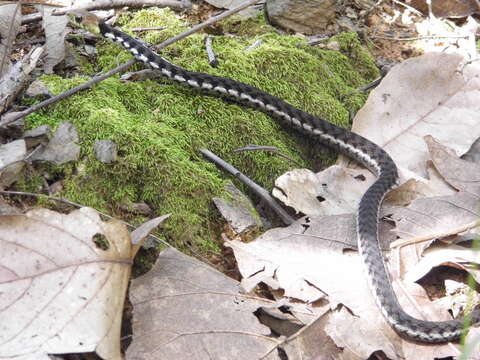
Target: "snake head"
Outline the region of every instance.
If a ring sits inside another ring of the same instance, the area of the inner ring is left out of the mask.
[[[95,34],[100,34],[99,24],[99,20],[97,16],[87,11],[83,10],[72,10],[66,13],[69,18],[71,23],[75,24],[75,25],[88,31]]]

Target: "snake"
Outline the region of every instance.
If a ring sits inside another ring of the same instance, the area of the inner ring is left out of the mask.
[[[306,112],[280,99],[253,86],[225,77],[190,71],[173,64],[152,50],[143,42],[121,31],[90,13],[77,13],[69,14],[75,21],[89,31],[98,34],[118,44],[131,53],[134,58],[160,73],[165,77],[177,83],[206,92],[264,112],[282,124],[286,125],[332,149],[344,154],[365,167],[375,175],[376,179],[361,197],[356,213],[357,244],[361,260],[370,290],[380,311],[390,326],[401,336],[414,341],[424,343],[441,343],[459,340],[467,330],[465,324],[476,324],[480,322],[480,311],[475,311],[470,314],[467,322],[463,319],[454,319],[446,321],[430,321],[414,318],[403,310],[394,291],[378,240],[379,212],[385,195],[398,184],[399,178],[396,164],[384,149],[359,134],[335,125],[319,117]]]

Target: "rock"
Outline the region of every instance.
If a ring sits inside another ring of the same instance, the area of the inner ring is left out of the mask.
[[[117,161],[117,146],[113,141],[109,140],[97,140],[94,145],[94,149],[96,156],[98,160],[104,163],[111,163]]]
[[[244,0],[204,0],[209,4],[218,8],[232,9],[240,5],[246,1]],[[242,16],[240,17],[246,18],[256,16],[263,7],[264,0],[255,5],[250,6],[245,9],[241,10],[237,15]]]
[[[21,214],[21,211],[7,203],[3,198],[0,198],[0,215],[4,215]]]
[[[54,135],[46,147],[31,157],[32,160],[42,161],[50,161],[59,165],[70,161],[74,161],[78,159],[80,152],[80,146],[77,144],[79,140],[78,134],[73,124],[66,122],[59,125]]]
[[[26,142],[27,148],[30,149],[42,143],[47,143],[49,140],[50,131],[50,127],[47,125],[42,125],[38,127],[30,130],[29,130],[24,133],[23,137]]]
[[[337,2],[333,0],[267,0],[266,5],[266,11],[268,18],[271,23],[296,32],[300,32],[306,34],[312,34],[320,32],[326,29],[327,25],[333,21],[337,7]]]
[[[18,180],[18,176],[23,169],[25,163],[20,160],[24,160],[27,152],[26,145],[24,140],[16,140],[9,143],[0,146],[0,188],[5,188],[13,183]]]
[[[225,187],[226,191],[231,195],[233,199],[213,198],[214,203],[222,215],[228,222],[236,233],[240,234],[250,229],[263,227],[258,215],[253,205],[247,197],[231,183],[228,183]]]
[[[28,97],[37,97],[45,99],[46,98],[50,98],[52,95],[46,85],[40,80],[36,80],[32,82],[28,88],[25,93]]]
[[[21,137],[24,131],[25,123],[24,116],[12,122],[10,122],[13,117],[17,116],[18,112],[11,111],[1,116],[0,123],[0,136],[4,137],[17,138]]]
[[[152,209],[144,202],[138,202],[140,203],[135,203],[125,204],[120,206],[122,210],[129,212],[147,216],[152,214]]]

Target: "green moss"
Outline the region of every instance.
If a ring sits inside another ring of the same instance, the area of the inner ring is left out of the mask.
[[[267,189],[271,189],[275,178],[295,165],[277,156],[264,152],[232,153],[234,149],[250,144],[269,145],[307,167],[327,157],[323,148],[312,157],[312,142],[288,131],[282,131],[272,119],[260,112],[207,96],[164,80],[123,83],[116,76],[28,118],[28,126],[32,128],[47,123],[54,126],[63,121],[75,123],[81,139],[81,160],[74,166],[67,164],[58,168],[65,175],[63,196],[73,201],[96,208],[135,223],[145,221],[143,217],[124,214],[121,205],[145,200],[157,214],[173,213],[165,225],[164,238],[178,246],[191,245],[204,249],[215,249],[218,236],[219,216],[213,207],[211,197],[223,195],[223,186],[228,176],[203,159],[197,150],[208,148],[235,166]],[[356,112],[365,100],[365,95],[357,92],[356,88],[372,80],[376,75],[370,58],[364,54],[355,35],[339,35],[344,53],[336,52],[307,46],[300,37],[279,35],[272,32],[254,32],[258,36],[214,37],[214,47],[220,62],[218,69],[210,67],[204,50],[203,35],[196,34],[165,49],[161,54],[187,69],[233,78],[253,85],[277,96],[302,109],[320,116],[341,126],[349,127],[350,115]],[[140,26],[167,26],[163,32],[148,32],[143,39],[155,44],[185,30],[183,22],[168,10],[143,10],[120,19],[123,29]],[[98,43],[98,66],[104,72],[131,58],[129,54],[113,43]],[[111,139],[119,146],[119,160],[113,164],[102,164],[94,158],[93,143],[100,139]],[[56,76],[43,76],[43,80],[55,95],[88,80],[81,77],[66,80]],[[262,45],[249,52],[243,51],[257,39],[262,39]],[[242,34],[250,34],[243,30],[236,28]]]
[[[219,24],[224,34],[225,33],[233,33],[239,36],[247,37],[251,37],[265,34],[275,32],[275,28],[266,23],[264,14],[260,14],[255,17],[252,17],[245,19],[239,16],[233,16],[226,19]]]

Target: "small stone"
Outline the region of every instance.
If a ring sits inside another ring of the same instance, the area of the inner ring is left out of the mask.
[[[113,141],[109,140],[97,140],[94,145],[94,149],[96,156],[98,160],[104,163],[111,163],[117,161],[117,146]]]
[[[339,10],[337,2],[333,0],[312,0],[308,1],[302,0],[267,0],[266,5],[266,11],[268,18],[271,23],[293,31],[308,34],[313,34],[321,32],[325,30],[329,23],[333,22],[335,17],[335,13]]]
[[[50,134],[50,127],[47,125],[42,125],[40,126],[35,128],[27,131],[24,133],[23,137],[26,142],[28,150],[42,143],[48,143]]]
[[[22,161],[25,157],[27,152],[26,145],[24,140],[16,140],[9,143],[0,146],[0,188],[4,188],[8,186],[17,181],[20,173],[25,165],[26,164]]]
[[[262,223],[254,207],[248,198],[232,184],[228,183],[225,187],[226,191],[231,195],[233,199],[213,198],[214,203],[222,215],[228,222],[236,233],[239,234],[243,233],[248,230],[254,228],[262,228]]]
[[[19,114],[19,112],[9,112],[1,116],[0,123],[0,135],[3,137],[18,138],[22,136],[25,127],[25,123],[24,116],[18,119],[11,122],[11,119]]]
[[[90,45],[86,44],[84,47],[86,54],[90,56],[94,56],[97,55],[97,50],[95,46]]]
[[[78,134],[74,125],[65,121],[59,125],[51,140],[45,148],[32,156],[31,159],[39,161],[40,160],[53,162],[59,165],[70,161],[74,161],[78,159],[80,152],[80,146],[77,144],[79,140]]]
[[[336,41],[331,41],[327,44],[326,48],[330,50],[336,51],[340,51],[340,44]]]
[[[144,202],[141,202],[137,203],[132,203],[124,205],[120,205],[122,210],[138,214],[148,216],[152,214],[152,209]]]
[[[21,211],[7,203],[3,198],[0,198],[0,215],[4,215],[21,214]]]
[[[60,180],[55,182],[49,186],[49,192],[52,196],[53,195],[60,192],[64,189],[63,182],[63,180]]]
[[[48,98],[52,97],[52,95],[49,90],[47,86],[40,80],[36,80],[34,81],[33,81],[25,92],[26,96],[31,97]]]

